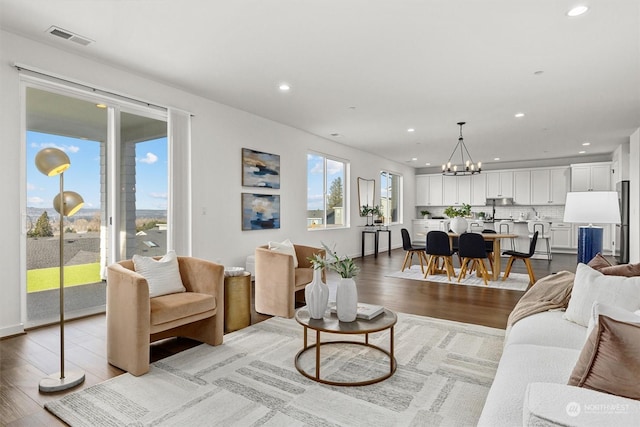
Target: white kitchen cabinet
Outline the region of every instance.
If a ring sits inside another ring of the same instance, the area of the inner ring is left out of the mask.
[[[471,206],[485,206],[487,197],[486,194],[486,175],[482,173],[474,175],[471,176]]]
[[[494,172],[486,172],[487,188],[486,192],[487,198],[505,198],[514,196],[514,175],[512,171],[496,171]]]
[[[514,187],[513,194],[514,203],[520,205],[527,205],[531,204],[531,174],[529,170],[525,170],[523,171],[514,171],[513,176]]]
[[[611,165],[608,161],[604,163],[595,163],[575,164],[571,165],[571,191],[577,192],[586,191],[607,191],[611,190]]]
[[[429,185],[430,177],[427,175],[416,175],[416,206],[429,206]]]
[[[427,229],[426,231],[427,220],[412,220],[412,231],[411,235],[412,243],[413,244],[420,242],[426,242],[426,235]]]
[[[471,200],[471,176],[448,176],[443,179],[443,201],[445,206],[453,205],[454,206],[460,206],[463,204],[470,204]]]
[[[429,206],[443,206],[443,175],[439,174],[435,175],[429,175]]]
[[[565,203],[568,186],[570,171],[569,167],[559,167],[561,168],[538,169],[531,170],[531,205],[562,205]]]
[[[572,225],[568,223],[551,223],[550,233],[551,239],[550,238],[551,249],[570,249],[575,246],[573,240]]]

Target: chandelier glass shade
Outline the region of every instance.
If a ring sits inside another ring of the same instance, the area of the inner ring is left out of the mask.
[[[456,145],[448,161],[442,165],[442,174],[446,176],[461,176],[477,174],[481,172],[481,162],[474,163],[464,142],[462,134],[462,126],[467,122],[458,122],[460,129],[460,134]],[[459,153],[460,164],[457,163],[458,155]]]

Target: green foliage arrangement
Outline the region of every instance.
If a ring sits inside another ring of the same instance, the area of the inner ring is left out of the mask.
[[[430,211],[426,210],[421,210],[420,212],[422,216],[430,215]]]
[[[323,268],[325,267],[338,273],[343,278],[355,278],[359,272],[359,268],[350,257],[346,256],[341,257],[336,253],[334,249],[330,248],[323,242],[321,243],[326,252],[326,258],[316,254],[307,258],[312,264],[315,269]]]
[[[451,218],[458,217],[462,217],[469,216],[471,213],[471,206],[468,204],[463,204],[461,208],[456,208],[452,206],[447,207],[444,211],[444,214],[448,216],[447,217]]]

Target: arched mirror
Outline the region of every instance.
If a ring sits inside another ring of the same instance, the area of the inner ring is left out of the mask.
[[[361,216],[367,216],[362,214],[362,206],[374,207],[375,183],[375,179],[365,179],[358,177],[358,182],[359,211]]]

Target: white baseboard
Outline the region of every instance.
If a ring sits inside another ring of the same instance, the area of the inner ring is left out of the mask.
[[[14,335],[16,335],[24,333],[24,326],[21,322],[20,324],[0,328],[0,338],[8,337]]]

